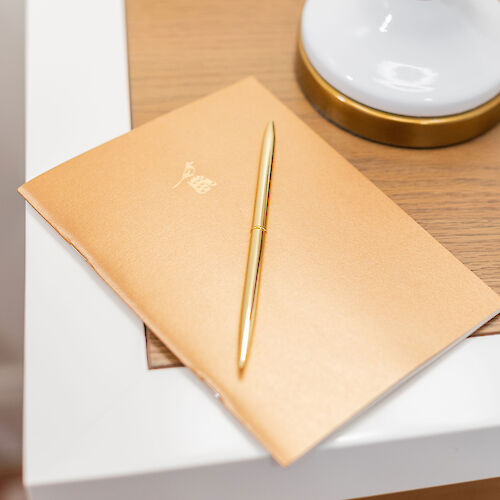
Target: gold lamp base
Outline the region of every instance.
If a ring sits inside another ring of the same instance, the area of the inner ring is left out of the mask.
[[[415,117],[392,114],[369,107],[351,99],[334,88],[321,77],[311,64],[300,40],[298,48],[296,70],[298,81],[305,95],[315,108],[328,119],[355,134],[374,141],[392,145],[417,148],[430,148],[450,145],[469,140],[485,132],[495,126],[500,120],[500,94],[476,108],[458,114],[436,117]]]

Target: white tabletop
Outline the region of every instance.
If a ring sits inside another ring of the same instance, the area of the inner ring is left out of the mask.
[[[71,247],[30,208],[26,210],[26,246],[25,458],[25,482],[33,499],[138,499],[262,499],[347,498],[500,476],[500,362],[500,336],[468,339],[350,424],[326,440],[288,469],[281,469],[216,399],[210,390],[185,368],[147,370],[142,323]],[[27,180],[68,159],[129,130],[130,122],[125,24],[122,0],[27,0]]]

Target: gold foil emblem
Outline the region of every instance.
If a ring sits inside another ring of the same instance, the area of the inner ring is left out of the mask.
[[[216,182],[208,178],[201,175],[196,175],[196,170],[194,166],[194,162],[186,162],[183,173],[181,179],[171,188],[174,189],[181,185],[184,180],[189,179],[187,183],[193,190],[199,194],[204,194],[211,190],[215,185],[216,187]]]

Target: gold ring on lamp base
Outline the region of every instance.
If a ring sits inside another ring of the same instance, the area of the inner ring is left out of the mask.
[[[468,140],[485,132],[496,125],[500,120],[500,94],[478,107],[462,113],[438,117],[413,117],[394,114],[372,108],[355,101],[338,91],[323,79],[313,67],[306,55],[301,40],[298,49],[296,68],[298,81],[305,95],[320,113],[343,128],[367,139],[391,145],[418,148],[430,148],[450,145]]]

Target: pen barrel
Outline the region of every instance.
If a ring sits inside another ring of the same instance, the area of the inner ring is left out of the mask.
[[[257,304],[264,241],[266,228],[267,212],[271,175],[274,151],[274,124],[271,120],[265,129],[262,145],[253,217],[253,225],[251,233],[242,303],[240,323],[240,347],[239,366],[240,372],[245,366],[253,333]]]
[[[265,231],[260,228],[253,228],[251,232],[246,272],[242,303],[240,323],[240,362],[245,362],[250,345],[253,333],[255,317],[257,306],[258,291],[260,280],[261,269]]]
[[[271,120],[267,126],[264,134],[261,151],[260,163],[255,201],[253,217],[253,226],[266,226],[268,202],[274,150],[274,124]]]

